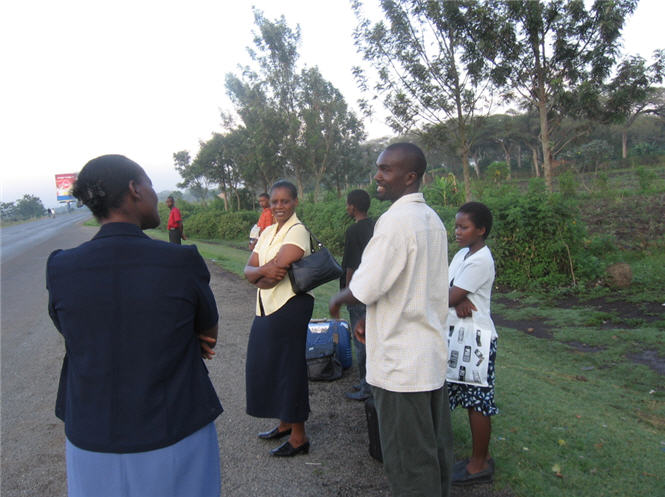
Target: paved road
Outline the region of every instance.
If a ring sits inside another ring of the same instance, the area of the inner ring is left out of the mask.
[[[310,384],[311,415],[307,425],[312,447],[309,455],[286,460],[269,457],[268,450],[277,444],[257,440],[256,433],[272,427],[274,421],[251,418],[244,413],[244,364],[247,340],[254,307],[255,290],[243,280],[209,262],[212,289],[215,294],[221,315],[218,354],[208,365],[212,379],[226,411],[215,421],[219,435],[222,469],[222,495],[236,497],[308,496],[325,497],[377,497],[390,495],[382,466],[368,456],[366,425],[363,404],[344,400],[342,394],[355,382],[355,369],[348,371],[342,379],[335,382]],[[1,368],[2,376],[2,454],[1,459],[2,475],[1,496],[6,497],[64,497],[66,492],[63,425],[53,414],[59,371],[64,350],[63,341],[51,323],[47,313],[47,293],[44,286],[44,267],[48,255],[53,249],[71,247],[91,238],[96,229],[65,222],[54,230],[48,223],[57,219],[36,222],[34,226],[24,226],[21,231],[30,242],[21,242],[15,232],[2,228],[2,246],[11,252],[2,258]],[[507,497],[509,492],[495,493],[490,485],[471,491],[454,490],[453,497]],[[50,238],[41,236],[48,231]]]
[[[43,218],[32,222],[24,223],[6,227],[0,229],[1,258],[2,264],[21,254],[22,252],[49,240],[58,234],[58,232],[71,225],[91,217],[90,213],[86,208],[75,210],[68,214],[61,214],[53,218]]]
[[[66,484],[64,480],[64,438],[62,425],[53,415],[58,376],[64,349],[62,340],[51,323],[48,315],[44,273],[46,259],[53,249],[73,247],[90,238],[96,229],[77,226],[76,222],[89,217],[89,213],[78,213],[2,228],[0,232],[2,238],[1,293],[1,313],[2,435],[2,496],[66,496]]]

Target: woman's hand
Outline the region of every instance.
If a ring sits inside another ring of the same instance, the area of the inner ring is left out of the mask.
[[[214,348],[217,340],[218,326],[216,323],[214,326],[207,330],[205,330],[198,334],[197,337],[199,341],[201,352],[201,356],[205,359],[211,359],[215,355]]]
[[[456,313],[459,318],[464,318],[472,316],[472,312],[477,310],[475,306],[468,298],[464,297],[455,307]]]
[[[288,267],[283,267],[277,264],[277,259],[273,259],[260,267],[260,271],[263,278],[277,282],[281,281],[286,275]]]

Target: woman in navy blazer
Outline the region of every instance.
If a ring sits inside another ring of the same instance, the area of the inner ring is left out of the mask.
[[[90,209],[102,226],[93,239],[75,248],[52,253],[46,265],[50,317],[63,336],[66,348],[56,403],[56,415],[65,422],[67,467],[69,496],[186,496],[217,497],[220,492],[219,452],[214,420],[223,411],[202,358],[211,358],[216,341],[218,314],[206,266],[195,246],[179,246],[150,239],[141,230],[159,226],[157,198],[149,178],[138,164],[120,155],[107,155],[89,161],[80,173],[72,194]]]

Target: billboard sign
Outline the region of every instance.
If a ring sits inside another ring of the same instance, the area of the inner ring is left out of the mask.
[[[71,193],[73,185],[77,178],[77,173],[67,173],[65,174],[56,174],[55,177],[57,196],[57,200],[60,202],[65,202],[74,201],[75,199]]]

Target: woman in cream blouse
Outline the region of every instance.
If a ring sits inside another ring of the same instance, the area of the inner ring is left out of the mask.
[[[312,315],[314,298],[309,294],[294,294],[287,273],[288,266],[311,252],[309,232],[296,216],[295,209],[298,203],[296,186],[287,181],[277,181],[270,190],[270,205],[276,222],[262,232],[244,270],[245,277],[257,287],[256,315],[251,330],[248,346],[246,366],[246,384],[247,412],[250,416],[279,419],[279,424],[271,430],[258,434],[259,438],[267,440],[278,439],[288,435],[288,440],[270,452],[273,456],[288,457],[308,453],[310,445],[305,433],[305,422],[309,415],[308,384],[305,350],[307,327]]]

